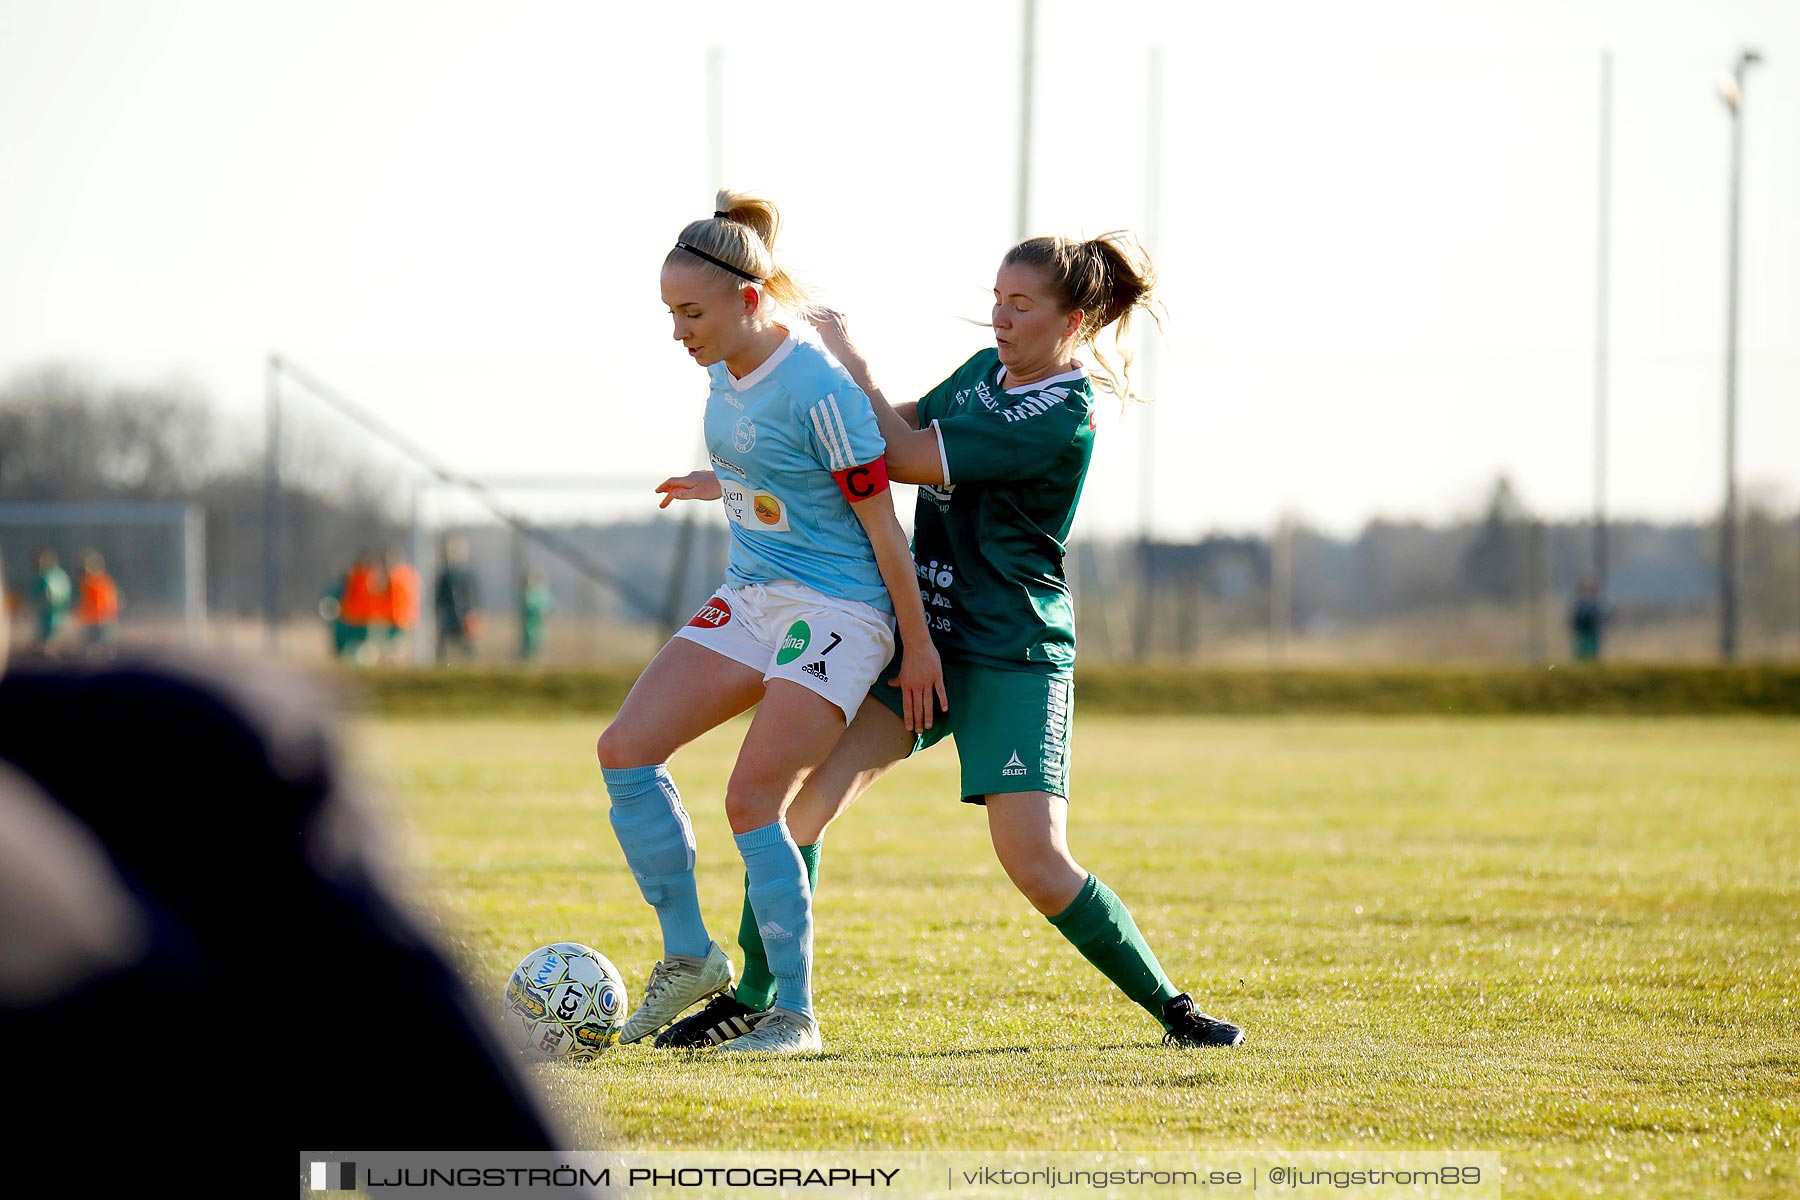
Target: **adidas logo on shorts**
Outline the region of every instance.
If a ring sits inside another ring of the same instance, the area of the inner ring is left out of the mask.
[[[802,671],[818,679],[822,682],[829,682],[824,662],[821,660],[814,663],[803,665]]]

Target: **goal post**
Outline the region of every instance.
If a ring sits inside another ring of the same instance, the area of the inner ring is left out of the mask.
[[[205,515],[201,504],[183,501],[110,501],[0,502],[0,547],[8,589],[23,596],[37,572],[35,558],[40,549],[52,549],[72,580],[78,580],[84,552],[98,552],[117,581],[125,602],[127,626],[149,619],[166,628],[179,628],[183,640],[198,645],[205,635],[206,620]]]

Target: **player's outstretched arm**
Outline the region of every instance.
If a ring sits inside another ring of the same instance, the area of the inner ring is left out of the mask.
[[[849,337],[845,317],[834,310],[823,310],[811,320],[822,342],[868,396],[887,447],[886,456],[889,475],[892,479],[911,484],[942,484],[943,470],[937,431],[933,428],[918,429],[917,402],[909,402],[896,406],[889,402],[874,383],[866,361]]]
[[[714,472],[709,469],[667,479],[653,489],[664,496],[658,508],[666,508],[674,500],[717,500],[722,498],[722,489]]]
[[[904,727],[910,731],[931,728],[934,720],[933,693],[941,711],[947,711],[949,705],[940,658],[930,637],[912,556],[892,503],[892,493],[884,486],[876,494],[851,504],[869,539],[885,584],[894,603],[903,649],[901,670],[895,684],[902,689]]]

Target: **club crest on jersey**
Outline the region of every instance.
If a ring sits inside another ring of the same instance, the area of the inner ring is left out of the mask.
[[[755,422],[746,414],[738,420],[734,429],[733,442],[735,448],[738,453],[748,453],[755,447],[757,436],[757,430]]]

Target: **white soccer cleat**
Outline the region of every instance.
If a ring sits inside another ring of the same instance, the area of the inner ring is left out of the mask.
[[[755,1027],[749,1032],[725,1042],[718,1047],[718,1053],[754,1053],[791,1054],[817,1052],[823,1050],[818,1023],[811,1017],[776,1006],[757,1016]]]
[[[621,1043],[631,1043],[653,1035],[676,1019],[691,1006],[729,988],[733,980],[733,969],[729,959],[717,943],[712,942],[705,958],[669,954],[654,965],[644,991],[642,1004],[628,1018],[618,1034]]]

